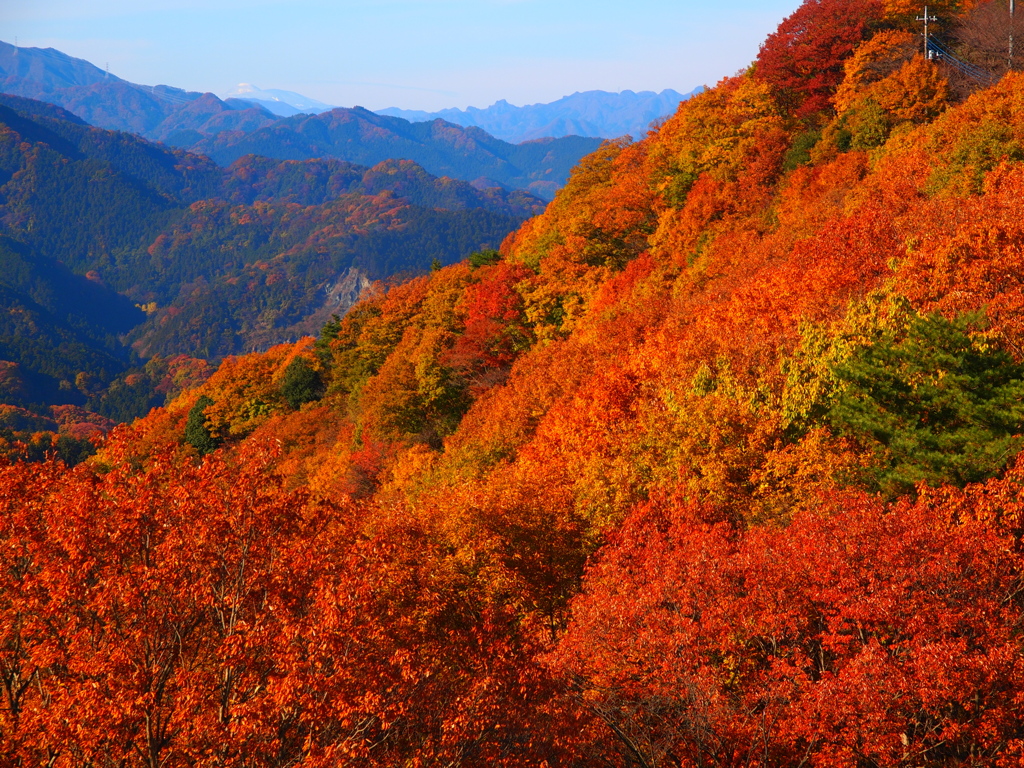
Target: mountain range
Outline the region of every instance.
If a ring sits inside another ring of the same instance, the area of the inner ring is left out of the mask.
[[[219,99],[214,95],[187,91],[166,85],[148,86],[128,82],[84,60],[69,56],[55,49],[23,48],[0,42],[0,92],[48,102],[60,106],[92,125],[107,129],[131,132],[153,141],[165,141],[176,132],[188,128],[208,135],[224,130],[248,130],[276,120],[276,115],[245,101]]]
[[[447,175],[474,183],[478,187],[500,186],[507,189],[525,189],[549,201],[567,179],[569,170],[585,155],[599,147],[601,139],[570,136],[515,145],[495,138],[479,129],[436,120],[424,124],[376,114],[361,108],[336,108],[314,115],[299,113],[284,118],[261,105],[261,100],[221,99],[211,93],[190,92],[168,86],[144,86],[124,81],[85,61],[52,49],[20,48],[0,42],[0,92],[45,101],[59,106],[97,127],[134,133],[147,139],[206,154],[225,166],[247,153],[285,160],[331,158],[370,166],[391,159],[411,159],[435,176]]]
[[[681,102],[703,91],[705,87],[701,86],[686,94],[667,89],[659,93],[644,91],[636,93],[630,90],[614,93],[596,90],[575,93],[550,103],[517,107],[503,99],[486,108],[447,109],[436,112],[427,112],[394,108],[378,110],[378,114],[400,117],[414,122],[441,119],[458,125],[480,128],[501,139],[515,143],[541,138],[573,135],[606,138],[615,138],[627,135],[642,139],[653,123],[674,113]]]
[[[374,113],[364,108],[337,108],[293,92],[240,84],[222,99],[213,94],[188,91],[166,85],[146,86],[125,81],[90,63],[53,49],[23,48],[0,42],[0,92],[55,103],[96,127],[132,132],[147,139],[206,154],[225,165],[250,152],[283,160],[329,157],[370,166],[388,159],[411,159],[435,175],[449,175],[478,185],[527,190],[549,201],[567,179],[569,169],[607,138],[644,135],[652,121],[673,113],[689,95],[666,89],[663,93],[625,91],[618,94],[595,91],[574,94],[552,103],[516,107],[503,100],[485,109],[450,109],[435,113],[390,109]]]
[[[427,122],[439,119],[466,127],[477,127],[502,140],[514,143],[549,137],[554,138],[571,135],[611,139],[627,135],[637,138],[643,137],[653,123],[674,113],[682,102],[703,91],[705,86],[699,86],[685,95],[669,88],[659,93],[649,91],[635,92],[627,90],[618,93],[596,90],[575,93],[553,102],[516,106],[503,99],[486,108],[468,107],[464,110],[452,108],[431,112],[393,107],[374,111],[378,114],[402,118],[411,122]],[[294,92],[275,89],[265,90],[244,82],[225,94],[223,98],[244,100],[282,116],[289,117],[300,113],[317,114],[337,108]]]
[[[392,158],[410,158],[433,174],[471,181],[477,188],[498,187],[526,190],[547,200],[552,199],[580,158],[600,147],[601,139],[572,136],[542,139],[514,144],[497,139],[479,128],[458,126],[441,120],[415,123],[399,118],[379,115],[360,107],[337,109],[315,115],[298,114],[248,131],[225,131],[209,136],[178,133],[169,142],[204,154],[225,165],[251,153],[283,160],[298,160],[330,157],[371,166]]]

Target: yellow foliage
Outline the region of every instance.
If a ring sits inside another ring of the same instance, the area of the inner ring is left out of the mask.
[[[471,273],[467,262],[461,262],[445,268],[433,274],[422,302],[417,320],[421,326],[438,328],[447,331],[454,331],[460,322],[456,308],[463,295],[466,287],[471,281]]]
[[[368,380],[359,395],[360,421],[365,435],[380,440],[402,442],[412,440],[421,440],[439,446],[442,438],[454,430],[465,407],[465,396],[460,382],[442,361],[454,337],[451,332],[431,325],[424,327],[410,324],[392,355],[388,357],[377,374]]]
[[[763,134],[783,124],[767,85],[751,78],[743,77],[729,79],[681,104],[678,112],[663,125],[651,150],[652,163],[660,175],[657,185],[661,192],[677,199],[673,203],[679,203],[680,190],[672,188],[691,184],[704,172],[721,181],[734,180],[747,159],[756,154]]]
[[[856,484],[870,465],[870,455],[853,447],[846,440],[834,437],[827,429],[817,428],[811,430],[795,443],[780,446],[766,453],[764,462],[750,474],[754,488],[752,498],[744,513],[744,519],[751,524],[786,524],[801,510],[819,508],[822,499],[844,487]]]
[[[805,426],[827,410],[838,393],[839,382],[833,371],[836,366],[848,359],[857,348],[874,342],[886,331],[905,328],[909,322],[911,312],[908,301],[884,291],[880,291],[850,305],[844,317],[835,322],[820,324],[805,322],[800,323],[800,344],[793,354],[782,359],[780,365],[785,381],[781,405],[783,424],[787,427],[792,425]]]
[[[206,409],[207,425],[213,435],[222,437],[247,435],[267,420],[274,411],[282,409],[284,405],[279,389],[280,379],[288,365],[296,356],[307,355],[314,342],[313,337],[307,337],[294,344],[277,345],[264,353],[225,358],[215,374],[194,394],[205,394],[215,402]]]

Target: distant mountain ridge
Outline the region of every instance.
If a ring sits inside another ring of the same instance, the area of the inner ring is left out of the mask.
[[[668,88],[660,92],[626,90],[618,93],[596,90],[575,93],[550,103],[539,103],[518,107],[503,99],[486,108],[468,107],[464,110],[452,108],[431,112],[393,107],[374,111],[378,115],[397,117],[413,122],[428,122],[439,119],[461,126],[480,128],[495,137],[511,143],[518,143],[543,138],[556,138],[573,135],[596,138],[616,138],[627,135],[640,139],[652,123],[674,113],[680,103],[703,91],[704,85],[684,94]],[[290,117],[299,114],[319,114],[338,108],[294,92],[276,89],[262,89],[247,83],[242,83],[223,95],[225,99],[243,100],[266,109],[279,116]]]
[[[605,138],[615,138],[626,135],[639,138],[645,135],[651,123],[674,113],[681,102],[705,90],[703,85],[686,94],[669,89],[657,93],[650,91],[635,92],[628,90],[617,93],[596,90],[576,93],[553,102],[519,107],[502,100],[486,108],[448,109],[430,112],[392,108],[377,110],[377,114],[399,117],[414,122],[439,119],[466,127],[478,127],[498,138],[514,143],[545,137],[579,136]]]
[[[55,104],[97,127],[134,133],[152,141],[163,141],[181,146],[182,142],[174,140],[184,132],[208,135],[224,130],[250,130],[278,119],[270,111],[245,101],[220,99],[211,93],[203,94],[163,85],[147,86],[128,82],[105,71],[85,60],[72,57],[55,49],[23,48],[0,42],[0,92]]]
[[[313,158],[333,158],[370,166],[394,158],[410,159],[432,174],[467,180],[480,189],[497,186],[510,189],[524,189],[548,201],[567,180],[570,171],[582,157],[600,147],[601,139],[570,136],[513,144],[496,138],[479,128],[459,126],[442,120],[415,123],[399,118],[380,115],[359,107],[348,109],[339,108],[316,115],[299,114],[250,131],[224,132],[198,140],[189,149],[206,155],[225,166],[250,153],[281,160],[303,160]]]
[[[314,115],[298,113],[286,118],[260,104],[264,97],[282,100],[265,104],[282,112],[288,98],[296,101],[307,98],[284,91],[247,90],[242,95],[257,97],[251,100],[221,99],[212,93],[191,92],[166,86],[142,86],[113,76],[90,63],[52,49],[20,48],[0,42],[0,92],[55,104],[88,123],[104,129],[124,131],[190,151],[205,153],[225,166],[249,153],[284,160],[329,158],[371,166],[387,160],[412,160],[435,176],[448,176],[473,183],[477,188],[525,189],[549,201],[565,182],[573,165],[600,145],[600,138],[565,137],[518,145],[500,140],[480,129],[437,120],[419,124],[358,108],[337,108]],[[312,110],[322,103],[308,100],[299,104]]]

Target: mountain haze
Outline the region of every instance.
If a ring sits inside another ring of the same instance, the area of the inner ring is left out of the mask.
[[[250,93],[268,98],[222,100],[211,93],[190,92],[166,86],[142,86],[122,80],[81,59],[73,58],[53,49],[20,48],[0,42],[0,92],[56,104],[96,127],[135,133],[150,140],[209,155],[224,166],[249,153],[280,159],[301,160],[327,157],[370,166],[391,159],[411,159],[435,175],[446,175],[474,183],[478,187],[496,186],[526,190],[548,200],[565,181],[572,166],[601,143],[598,139],[574,136],[516,145],[497,139],[478,128],[468,128],[438,120],[425,124],[375,114],[361,108],[335,109],[312,115],[299,111],[305,108],[315,111],[328,106],[286,91],[262,91],[246,85],[235,89],[243,96]],[[292,110],[286,98],[299,105]]]
[[[684,95],[668,88],[660,93],[645,91],[635,93],[629,90],[618,93],[595,91],[578,92],[550,103],[518,107],[501,100],[486,108],[448,109],[430,112],[392,108],[377,110],[378,114],[396,116],[415,122],[441,119],[458,125],[478,127],[498,138],[515,143],[545,137],[558,137],[572,135],[605,138],[616,138],[627,135],[642,139],[653,122],[673,114],[681,102],[704,90],[703,85]]]

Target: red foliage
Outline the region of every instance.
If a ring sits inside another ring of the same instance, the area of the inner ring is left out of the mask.
[[[376,510],[310,501],[303,492],[286,492],[271,469],[277,453],[253,442],[229,463],[214,455],[197,465],[161,453],[143,471],[113,443],[106,456],[120,466],[102,476],[56,464],[0,466],[0,728],[5,764],[162,766],[215,765],[251,766],[411,764],[538,764],[556,757],[557,728],[540,727],[530,718],[551,708],[554,688],[547,671],[529,663],[542,634],[519,610],[514,577],[470,550],[456,553],[416,522]]]
[[[769,83],[782,109],[798,118],[808,118],[830,107],[832,95],[844,77],[843,64],[863,38],[871,23],[882,18],[882,3],[878,0],[806,0],[795,12],[784,20],[762,45],[756,63],[755,77]]]
[[[531,340],[530,333],[523,320],[523,298],[516,290],[517,284],[533,275],[532,269],[503,261],[492,267],[483,268],[486,272],[480,281],[472,284],[465,291],[460,308],[465,317],[463,331],[444,358],[444,362],[457,370],[462,376],[487,384],[483,376],[488,369],[502,369],[510,365],[518,354],[529,346]]]
[[[1018,595],[1022,560],[1014,541],[977,522],[950,529],[943,515],[925,505],[886,508],[876,501],[854,495],[797,517],[789,528],[762,528],[738,534],[700,509],[655,503],[637,510],[588,575],[583,594],[575,603],[572,623],[551,663],[573,679],[583,702],[610,726],[623,753],[637,755],[649,764],[740,766],[796,765],[809,759],[814,765],[894,764],[913,759],[926,764],[971,765],[1020,749],[1024,733],[1018,713],[1024,686],[1024,665],[1015,636],[1024,614]]]

